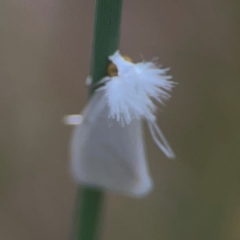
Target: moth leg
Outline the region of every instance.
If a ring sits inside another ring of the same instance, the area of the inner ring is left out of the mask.
[[[149,129],[154,140],[154,141],[157,145],[163,152],[168,158],[173,159],[175,158],[175,154],[167,141],[165,137],[160,129],[157,125],[156,122],[148,122]]]
[[[63,117],[62,122],[66,125],[78,125],[82,123],[83,119],[82,115],[78,114],[75,114],[71,115],[67,115]]]
[[[99,81],[93,84],[92,85],[92,89],[95,91],[101,90],[104,85],[111,80],[111,77],[107,76],[108,77],[105,77]]]

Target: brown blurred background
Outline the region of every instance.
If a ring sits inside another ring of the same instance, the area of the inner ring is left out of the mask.
[[[187,0],[183,1],[169,0],[126,0],[124,5],[122,30],[121,51],[136,60],[140,60],[139,53],[149,60],[158,55],[163,67],[171,67],[171,74],[179,84],[175,89],[173,95],[163,113],[159,113],[159,123],[177,155],[177,161],[168,160],[155,145],[146,130],[147,147],[151,171],[155,184],[155,189],[147,198],[140,200],[110,194],[106,198],[103,240],[240,240],[240,234],[240,87],[240,2],[236,0]],[[64,126],[60,121],[65,114],[79,113],[87,101],[87,92],[85,86],[85,78],[89,73],[95,0],[1,0],[0,5],[0,53],[0,123],[0,239],[9,240],[65,240],[69,238],[76,187],[69,174],[68,144],[72,128]]]

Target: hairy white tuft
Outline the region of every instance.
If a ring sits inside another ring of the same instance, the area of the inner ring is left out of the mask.
[[[170,97],[170,93],[175,83],[170,80],[172,76],[166,76],[167,69],[161,69],[153,62],[142,62],[134,64],[127,61],[120,55],[119,51],[108,58],[118,67],[118,76],[111,78],[103,88],[106,90],[106,95],[109,108],[109,117],[120,121],[122,125],[129,124],[134,119],[139,119],[144,118],[151,122],[155,121],[155,117],[156,107],[153,100],[155,100],[162,104]]]
[[[109,109],[109,118],[114,119],[121,123],[122,126],[129,125],[133,120],[146,119],[152,136],[157,145],[165,154],[168,158],[174,158],[175,155],[160,129],[157,125],[155,115],[157,108],[153,101],[156,101],[163,105],[166,100],[170,98],[170,92],[176,83],[171,80],[171,76],[167,76],[166,73],[169,69],[162,69],[154,62],[140,62],[135,64],[127,61],[120,55],[119,51],[116,51],[109,59],[117,66],[118,72],[118,76],[111,77],[107,77],[102,80],[102,83],[105,83],[105,87],[100,88],[105,90],[105,95]]]

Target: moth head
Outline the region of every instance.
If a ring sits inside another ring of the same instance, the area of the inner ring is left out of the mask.
[[[109,76],[113,77],[114,76],[118,76],[118,69],[116,65],[111,61],[108,66],[107,68],[107,72]],[[129,57],[125,55],[122,56],[122,57],[126,62],[133,63],[132,59]]]

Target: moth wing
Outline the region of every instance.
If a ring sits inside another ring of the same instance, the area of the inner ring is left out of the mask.
[[[142,122],[139,120],[133,120],[130,124],[123,127],[114,119],[108,118],[109,110],[104,95],[104,90],[95,93],[83,113],[83,120],[81,124],[75,127],[71,144],[71,168],[72,174],[76,182],[88,185],[95,187],[99,187],[105,190],[113,191],[126,194],[132,196],[141,196],[146,194],[152,189],[152,182],[148,171],[142,133]]]

